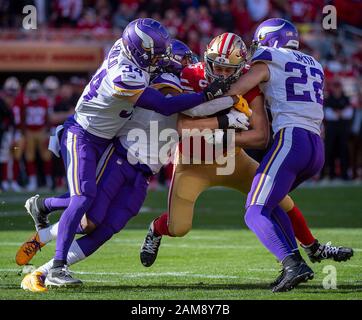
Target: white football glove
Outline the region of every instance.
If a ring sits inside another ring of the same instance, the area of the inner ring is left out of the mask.
[[[240,129],[244,130],[248,130],[249,123],[249,119],[244,113],[240,112],[235,109],[231,109],[229,113],[225,115],[228,117],[229,123],[229,128]]]

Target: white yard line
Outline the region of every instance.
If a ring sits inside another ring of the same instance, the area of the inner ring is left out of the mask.
[[[134,278],[157,277],[166,277],[170,276],[177,277],[203,278],[216,279],[234,279],[241,278],[238,276],[232,276],[216,274],[215,275],[211,274],[195,274],[188,272],[161,272],[157,273],[155,272],[151,273],[147,272],[131,273],[109,272],[99,272],[77,271],[71,271],[75,274],[83,275],[106,276],[119,276],[122,278]],[[21,269],[10,269],[12,268],[6,269],[0,269],[0,272],[14,272],[19,273]]]
[[[239,250],[243,249],[247,250],[251,249],[254,250],[257,248],[263,248],[259,245],[249,245],[251,246],[243,245],[203,245],[181,244],[169,244],[165,243],[161,246],[164,247],[182,249],[190,249],[190,248],[203,250],[206,249],[235,249]],[[116,245],[121,245],[125,247],[134,247],[139,246],[140,242],[136,241],[131,241],[127,242],[123,241],[118,241],[114,240],[109,243],[110,244]],[[23,243],[21,242],[2,242],[1,245],[4,246],[19,246]]]
[[[184,244],[173,244],[163,243],[162,247],[189,249],[191,248],[203,250],[204,249],[232,249],[243,250],[241,249],[248,250],[254,250],[259,248],[262,249],[262,245],[206,245]],[[111,240],[108,244],[115,244],[124,246],[129,247],[139,246],[139,241],[131,240],[120,240]],[[23,242],[2,242],[1,245],[4,246],[20,246]],[[362,252],[362,248],[352,248],[356,252]]]
[[[248,271],[266,272],[277,272],[278,270],[279,269],[271,268],[249,268]]]

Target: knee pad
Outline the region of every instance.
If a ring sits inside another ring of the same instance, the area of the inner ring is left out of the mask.
[[[250,228],[256,223],[256,218],[260,215],[262,215],[266,217],[270,217],[272,210],[269,208],[265,206],[259,205],[252,205],[247,208],[244,218],[244,220],[247,226]]]
[[[258,205],[252,205],[246,208],[246,212],[244,218],[244,220],[247,226],[251,229],[255,221],[255,218],[259,213],[260,215],[263,207]]]

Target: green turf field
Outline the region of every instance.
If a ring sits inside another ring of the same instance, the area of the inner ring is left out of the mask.
[[[362,187],[345,187],[341,188],[304,189],[293,192],[293,197],[303,211],[314,233],[321,242],[331,241],[336,244],[351,246],[355,249],[355,256],[346,263],[325,262],[311,265],[316,274],[314,279],[288,293],[273,294],[267,286],[278,274],[279,266],[273,257],[258,241],[254,234],[246,229],[243,219],[243,206],[245,198],[236,192],[225,190],[210,190],[202,194],[196,205],[193,231],[183,238],[172,239],[164,237],[157,260],[151,268],[144,268],[139,261],[139,250],[150,221],[166,208],[167,192],[150,192],[147,200],[139,216],[133,219],[125,229],[114,237],[102,248],[86,260],[71,268],[84,283],[84,287],[69,289],[54,289],[42,294],[29,293],[20,289],[22,267],[17,266],[14,261],[15,252],[20,244],[31,234],[33,227],[31,218],[27,216],[23,208],[24,200],[30,195],[26,194],[0,194],[0,299],[148,299],[152,300],[175,299],[362,299]],[[36,267],[52,257],[55,247],[53,242],[41,250],[32,261]],[[335,266],[337,281],[337,289],[323,289],[323,280]],[[54,214],[51,221],[57,220],[58,215]]]

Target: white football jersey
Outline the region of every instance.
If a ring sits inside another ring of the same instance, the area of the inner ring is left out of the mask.
[[[131,118],[120,130],[118,134],[121,144],[127,151],[129,162],[134,163],[139,162],[148,166],[155,175],[170,158],[171,154],[166,150],[173,150],[178,146],[179,138],[176,130],[177,124],[177,114],[166,116],[151,110],[136,107]],[[152,86],[158,89],[166,87],[170,87],[182,92],[181,84],[179,78],[173,74],[163,73],[155,78],[152,82]]]
[[[134,105],[121,98],[141,93],[149,84],[149,74],[139,68],[123,54],[121,38],[113,46],[103,63],[84,90],[82,95],[78,101],[75,111],[75,120],[87,131],[97,136],[108,139],[113,138],[124,124],[131,116],[134,110]]]
[[[264,93],[267,106],[270,108],[273,118],[272,124],[274,133],[285,127],[300,127],[320,135],[321,125],[323,118],[323,88],[324,74],[322,66],[313,57],[296,50],[282,48],[260,47],[255,53],[252,58],[252,62],[261,61],[267,63],[270,73],[270,77],[269,81],[259,84],[260,88]]]

